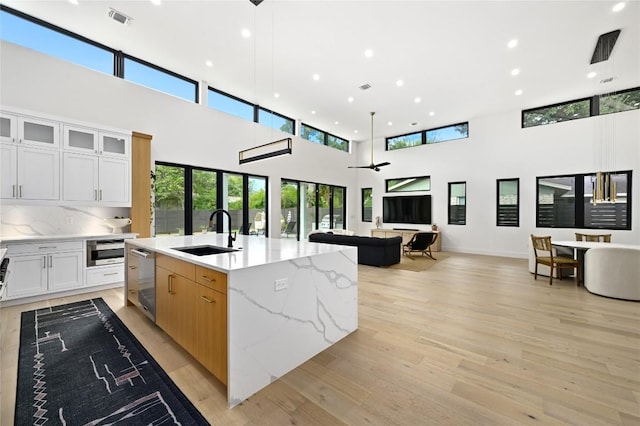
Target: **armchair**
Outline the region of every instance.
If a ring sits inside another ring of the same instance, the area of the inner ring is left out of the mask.
[[[409,255],[413,252],[419,252],[423,255],[427,256],[434,260],[438,260],[432,256],[431,247],[435,242],[438,236],[438,233],[426,232],[420,232],[415,234],[414,234],[410,241],[405,244],[403,244],[402,249],[403,255],[407,255],[410,259],[415,260]]]

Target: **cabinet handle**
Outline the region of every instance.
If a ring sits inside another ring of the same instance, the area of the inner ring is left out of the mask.
[[[173,294],[173,275],[169,275],[168,278],[168,292],[171,294]]]
[[[200,296],[201,299],[208,303],[214,303],[215,301],[216,300],[211,300],[204,296]]]
[[[96,200],[97,202],[98,198],[98,193],[96,189],[94,189],[94,200]]]
[[[130,265],[129,268],[132,269],[137,269],[137,267],[132,265]]]
[[[119,273],[117,272],[113,272],[109,273],[104,273],[103,276],[117,275]]]
[[[99,201],[102,201],[102,191],[100,188],[99,193]]]
[[[50,254],[49,259],[49,267],[52,268],[53,266],[52,260],[52,256]]]
[[[40,250],[47,249],[55,249],[58,247],[56,246],[40,246],[38,247]]]
[[[12,185],[12,198],[15,198],[16,196],[16,185],[14,185],[16,184]]]
[[[43,269],[46,269],[46,256],[43,256]]]
[[[201,278],[205,281],[210,282],[214,282],[217,280],[213,279],[212,279],[204,275],[201,276]]]
[[[22,185],[19,185],[19,192],[18,190],[19,195],[18,198],[22,198]]]

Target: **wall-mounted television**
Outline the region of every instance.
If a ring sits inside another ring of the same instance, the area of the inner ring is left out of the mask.
[[[388,223],[431,224],[431,195],[420,195],[418,196],[387,196],[383,197],[383,222]]]

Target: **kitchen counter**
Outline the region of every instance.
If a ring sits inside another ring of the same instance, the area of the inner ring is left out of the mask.
[[[209,233],[186,236],[126,240],[126,248],[141,248],[225,273],[227,277],[227,397],[229,408],[237,405],[255,393],[345,337],[358,328],[358,271],[356,247],[303,242],[285,239],[273,239],[255,236],[239,236],[233,245],[241,251],[204,256],[197,256],[174,250],[171,248],[199,245],[213,245],[226,247],[228,234]],[[166,285],[156,277],[156,294]],[[128,291],[125,283],[124,299],[126,304]]]
[[[1,241],[3,245],[9,243],[31,242],[63,240],[80,239],[125,239],[134,238],[139,234],[135,233],[124,233],[120,234],[104,233],[89,233],[85,234],[75,234],[53,235],[32,235],[26,236],[22,235],[14,236],[3,236],[2,241]]]
[[[228,234],[208,233],[184,236],[136,239],[127,242],[129,244],[226,273],[230,271],[265,265],[313,256],[320,254],[341,252],[345,251],[346,246],[311,243],[285,239],[276,239],[251,236],[239,235],[233,245],[236,249],[241,248],[241,250],[230,253],[204,256],[198,256],[172,249],[181,247],[207,245],[226,247]]]
[[[7,250],[6,248],[1,248],[0,251],[0,263],[3,260],[6,254]]]

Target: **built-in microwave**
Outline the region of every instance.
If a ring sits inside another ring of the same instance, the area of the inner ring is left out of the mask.
[[[124,263],[125,251],[125,246],[124,239],[107,239],[103,240],[87,240],[87,267]]]

